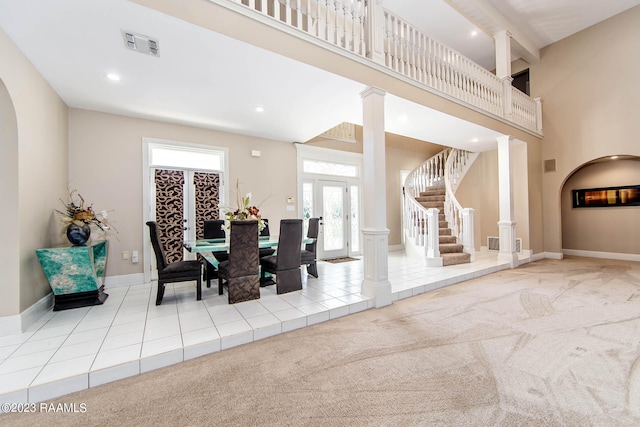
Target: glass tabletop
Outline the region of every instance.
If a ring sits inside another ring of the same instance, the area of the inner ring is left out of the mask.
[[[213,252],[228,251],[229,245],[225,239],[202,239],[187,241],[184,242],[184,247],[190,252],[194,253]],[[278,243],[278,236],[260,236],[258,243],[259,248],[277,247]],[[312,243],[313,239],[305,237],[301,243],[303,244]]]

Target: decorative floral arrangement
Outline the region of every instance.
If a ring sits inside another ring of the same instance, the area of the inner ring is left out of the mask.
[[[55,210],[63,217],[62,219],[66,226],[73,224],[80,226],[84,224],[89,225],[94,224],[101,230],[106,233],[113,228],[107,221],[107,211],[103,210],[97,213],[93,210],[93,204],[86,207],[84,198],[75,190],[69,192],[69,201],[67,202],[61,201],[65,207],[65,211]]]
[[[265,224],[260,215],[259,208],[251,204],[252,193],[248,192],[243,198],[240,194],[238,181],[236,184],[236,196],[237,208],[235,209],[224,207],[226,222],[225,229],[230,231],[230,222],[237,220],[257,220],[259,231],[263,231]]]

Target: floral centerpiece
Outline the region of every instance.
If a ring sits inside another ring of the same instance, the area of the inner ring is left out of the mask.
[[[239,182],[236,185],[236,198],[237,206],[235,209],[226,207],[222,207],[225,211],[225,216],[226,222],[225,229],[230,231],[230,222],[238,220],[257,220],[259,232],[263,231],[265,224],[260,214],[259,208],[251,203],[252,194],[249,191],[244,197],[240,196],[239,187]]]
[[[99,212],[95,212],[92,204],[85,207],[85,202],[83,197],[75,190],[69,192],[69,202],[61,201],[65,207],[65,211],[55,210],[62,216],[62,220],[65,224],[66,236],[73,245],[82,245],[86,243],[90,237],[91,231],[90,225],[95,225],[102,231],[106,233],[113,228],[107,221],[107,211],[103,210]]]

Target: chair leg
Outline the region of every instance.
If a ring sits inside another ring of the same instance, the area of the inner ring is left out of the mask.
[[[199,302],[202,298],[202,289],[201,284],[202,286],[202,280],[200,276],[197,279],[197,299]]]
[[[316,278],[318,278],[317,266],[316,261],[313,261],[313,262],[307,265],[307,273],[311,275]]]
[[[164,293],[165,288],[165,284],[162,282],[158,281],[158,287],[157,292],[156,305],[160,305],[162,301]]]
[[[219,274],[218,277],[218,289],[219,295],[223,295],[223,280],[221,276]]]

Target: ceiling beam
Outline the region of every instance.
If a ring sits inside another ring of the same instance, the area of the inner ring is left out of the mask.
[[[517,58],[521,58],[531,64],[536,63],[540,61],[540,49],[520,31],[517,26],[512,23],[503,15],[487,0],[443,0],[476,25],[483,31],[492,37],[502,31],[506,31],[511,34],[511,54]]]

